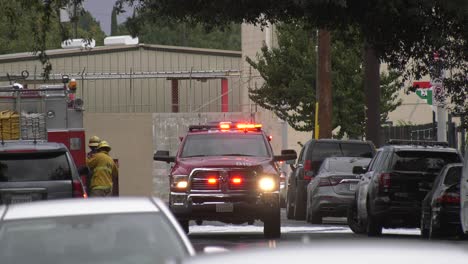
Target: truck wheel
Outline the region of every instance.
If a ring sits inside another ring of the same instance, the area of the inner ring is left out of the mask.
[[[294,219],[297,220],[305,220],[306,208],[306,200],[304,196],[304,191],[302,191],[300,187],[296,189],[295,198],[294,215]]]
[[[307,198],[306,207],[306,216],[305,218],[307,219],[305,219],[307,223],[311,223],[311,211],[309,198]]]
[[[179,223],[183,230],[186,234],[189,234],[189,220],[179,220]]]
[[[294,207],[291,200],[292,200],[290,192],[288,190],[288,193],[286,201],[286,213],[287,219],[294,219]]]
[[[264,237],[269,239],[278,238],[281,236],[281,230],[280,209],[277,205],[270,208],[263,221],[264,221]]]
[[[347,211],[347,221],[348,225],[352,231],[356,234],[362,234],[366,233],[366,227],[361,223],[360,222],[358,216],[357,205],[355,201],[353,201],[349,207]]]
[[[382,234],[382,226],[377,221],[377,219],[370,214],[368,215],[367,228],[367,235],[370,237],[374,237],[381,236]]]
[[[420,225],[421,237],[424,238],[429,238],[429,229],[426,228],[426,221],[424,215],[424,211],[422,211]]]
[[[430,238],[428,239],[438,239],[442,236],[439,228],[435,227],[435,223],[434,225],[433,220],[432,213],[431,215],[430,224],[428,237]]]
[[[311,208],[310,217],[310,222],[313,224],[322,224],[322,215],[321,217],[320,212],[314,212]]]

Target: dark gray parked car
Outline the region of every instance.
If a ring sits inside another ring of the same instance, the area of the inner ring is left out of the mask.
[[[77,169],[67,148],[62,143],[23,141],[10,141],[0,143],[0,203],[5,204],[29,202],[39,200],[45,200],[78,197],[83,198],[87,196]]]
[[[354,166],[360,166],[367,167],[371,159],[369,158],[345,157],[332,157],[324,160],[316,176],[307,186],[307,194],[306,221],[315,224],[322,224],[322,217],[326,217],[330,216],[337,217],[342,217],[346,216],[348,207],[354,199],[354,195],[357,185],[360,180],[360,176],[352,173]]]
[[[424,237],[436,238],[440,236],[449,235],[457,235],[462,233],[460,219],[460,185],[461,175],[463,167],[463,163],[453,163],[445,166],[435,180],[432,190],[428,193],[422,202],[421,225],[421,235]]]

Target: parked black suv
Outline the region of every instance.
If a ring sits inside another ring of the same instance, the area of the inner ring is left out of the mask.
[[[87,196],[77,169],[67,148],[60,143],[24,141],[5,141],[0,144],[0,204],[5,204],[29,202],[39,200],[45,200],[78,197],[76,198],[86,198]]]
[[[288,184],[286,210],[288,219],[304,220],[306,215],[306,202],[307,194],[306,190],[307,186],[311,180],[316,174],[324,159],[330,157],[357,157],[372,158],[375,152],[375,147],[370,141],[349,140],[319,139],[306,142],[302,149],[296,165],[293,169],[288,180]]]
[[[348,221],[352,230],[357,233],[366,233],[370,236],[380,236],[383,228],[398,228],[402,227],[415,228],[420,226],[421,208],[421,202],[432,188],[435,179],[444,166],[450,163],[457,163],[461,161],[461,157],[456,149],[448,148],[446,143],[422,141],[410,141],[394,140],[379,150],[377,154],[371,162],[369,168],[355,167],[353,173],[363,173],[355,195],[355,203],[351,206]]]

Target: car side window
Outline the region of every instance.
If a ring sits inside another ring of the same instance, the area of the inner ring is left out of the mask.
[[[369,166],[368,171],[373,171],[375,168],[376,163],[378,162],[381,156],[382,152],[383,151],[378,151],[376,155],[372,161],[371,162]]]
[[[444,182],[444,184],[448,186],[456,184],[460,182],[461,175],[462,171],[462,167],[452,167],[447,171],[446,176]]]
[[[298,164],[302,164],[303,163],[303,159],[304,153],[305,150],[308,145],[307,143],[306,146],[305,144],[301,150],[299,157],[297,161]]]
[[[384,165],[387,161],[389,154],[389,152],[387,151],[383,151],[380,156],[379,160],[376,162],[375,166],[374,171],[382,171],[384,169]]]

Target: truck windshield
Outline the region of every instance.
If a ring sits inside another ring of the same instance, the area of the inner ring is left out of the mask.
[[[4,153],[0,154],[0,182],[12,182],[35,181],[48,181],[71,180],[71,172],[69,163],[65,152],[31,152],[29,153]]]
[[[261,134],[246,134],[242,133],[234,134],[210,134],[188,135],[183,148],[181,156],[182,158],[202,156],[246,156],[265,157],[269,157],[269,153],[267,149],[266,142]]]

